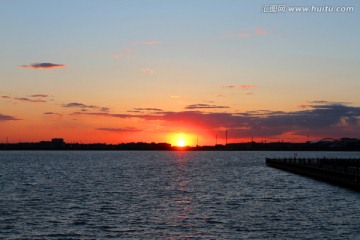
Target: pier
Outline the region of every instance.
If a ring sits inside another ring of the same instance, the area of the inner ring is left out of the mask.
[[[321,180],[325,181],[342,186],[351,188],[360,191],[360,173],[359,169],[360,165],[360,158],[296,158],[296,156],[293,158],[266,158],[266,165],[272,167]]]

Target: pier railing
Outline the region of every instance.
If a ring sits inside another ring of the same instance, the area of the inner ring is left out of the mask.
[[[295,158],[266,158],[266,164],[269,166],[312,177],[353,187],[360,189],[360,159],[356,158],[352,159],[353,158]]]

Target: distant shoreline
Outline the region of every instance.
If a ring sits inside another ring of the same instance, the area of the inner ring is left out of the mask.
[[[136,142],[116,144],[94,143],[90,144],[72,143],[66,143],[62,138],[55,138],[50,141],[33,142],[23,143],[4,143],[0,144],[0,151],[25,150],[52,151],[56,150],[69,151],[77,150],[81,151],[85,150],[108,151],[360,151],[360,140],[353,138],[342,138],[338,140],[328,141],[307,142],[303,143],[279,142],[259,142],[231,143],[224,145],[219,144],[210,146],[187,146],[183,147],[173,146],[168,143],[154,143]]]

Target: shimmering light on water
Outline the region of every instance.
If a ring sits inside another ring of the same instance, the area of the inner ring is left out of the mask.
[[[29,239],[104,239],[111,238],[134,239],[179,239],[183,238],[206,239],[277,239],[281,238],[312,239],[353,239],[360,236],[360,214],[359,193],[300,176],[274,169],[265,166],[265,157],[285,157],[294,156],[292,152],[150,152],[0,152],[0,237],[7,239],[20,238]],[[359,157],[360,153],[298,152],[299,157],[331,156],[342,157]]]

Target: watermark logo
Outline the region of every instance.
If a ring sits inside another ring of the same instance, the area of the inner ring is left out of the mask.
[[[351,13],[355,11],[355,7],[353,6],[339,6],[321,5],[299,6],[290,6],[283,4],[264,4],[266,5],[262,5],[261,10],[262,13],[287,13],[285,12],[294,13]]]

